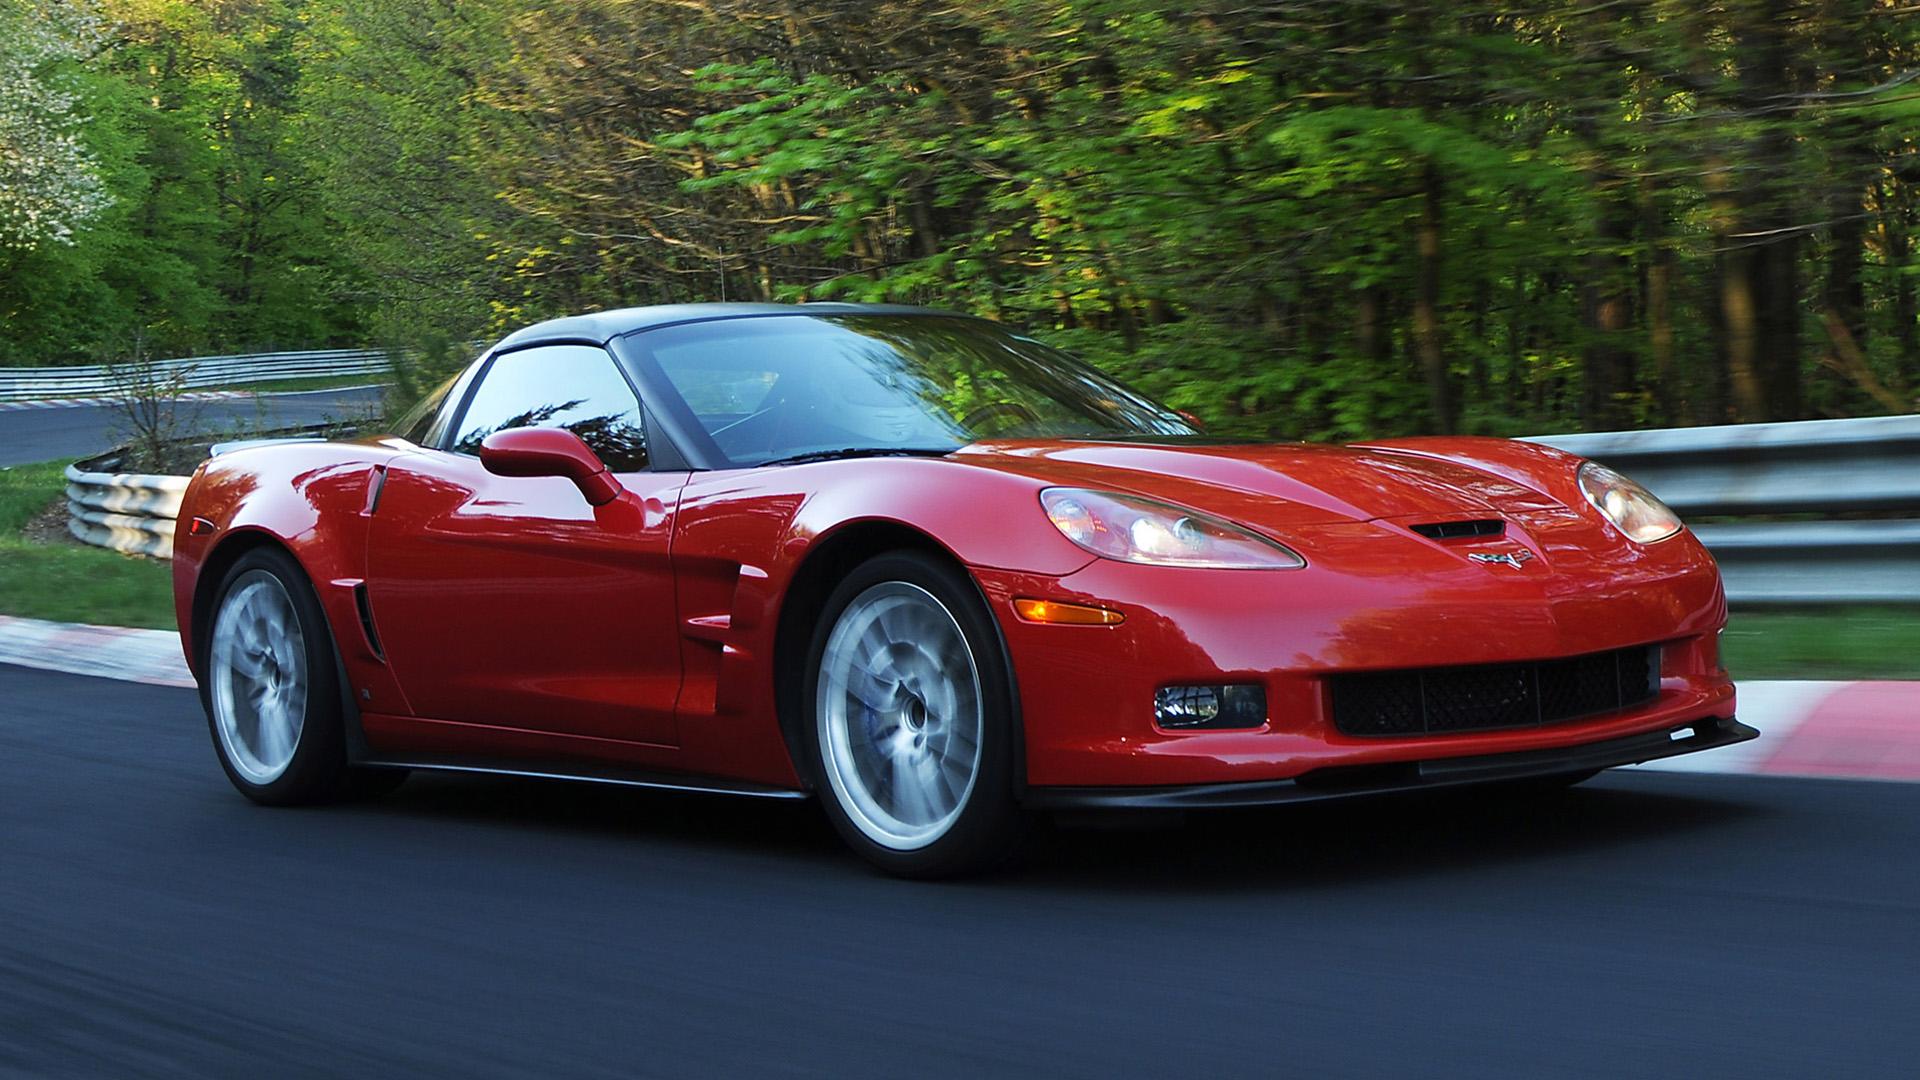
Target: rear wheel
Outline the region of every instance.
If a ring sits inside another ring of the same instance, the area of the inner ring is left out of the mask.
[[[836,829],[855,850],[888,872],[915,877],[947,876],[984,869],[1008,857],[1017,845],[1025,822],[1013,799],[1015,731],[1011,679],[993,622],[971,581],[958,568],[923,554],[903,552],[879,556],[850,573],[828,600],[815,634],[806,680],[810,763],[823,804]]]
[[[340,678],[327,623],[303,571],[289,555],[274,548],[260,548],[243,555],[229,571],[213,608],[212,624],[203,644],[202,698],[219,761],[235,787],[256,802],[279,805],[324,801],[350,795],[392,790],[405,772],[358,770],[348,765]]]

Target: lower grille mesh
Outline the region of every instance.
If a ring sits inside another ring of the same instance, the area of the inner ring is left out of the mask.
[[[1334,727],[1344,734],[1359,736],[1396,736],[1446,733],[1539,725],[1623,710],[1653,699],[1659,691],[1660,647],[1653,645],[1544,661],[1339,675],[1331,678]]]

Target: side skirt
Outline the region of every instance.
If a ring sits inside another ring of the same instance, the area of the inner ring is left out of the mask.
[[[662,790],[798,801],[810,797],[806,792],[724,779],[576,762],[506,761],[443,755],[373,755],[355,763],[370,768],[395,768],[586,782]]]

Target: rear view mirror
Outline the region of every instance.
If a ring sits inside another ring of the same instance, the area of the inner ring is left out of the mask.
[[[572,481],[591,505],[601,506],[618,497],[623,488],[593,451],[573,432],[555,428],[529,427],[498,431],[486,437],[480,448],[480,459],[487,471],[500,476],[527,477],[563,477]]]

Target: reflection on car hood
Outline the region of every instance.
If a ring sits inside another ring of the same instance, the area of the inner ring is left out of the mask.
[[[1394,518],[1445,520],[1561,507],[1556,499],[1507,479],[1453,462],[1372,449],[1310,444],[1047,442],[979,442],[955,454],[951,460],[1022,474],[1052,484],[1126,491],[1183,504],[1252,524],[1281,527]]]

